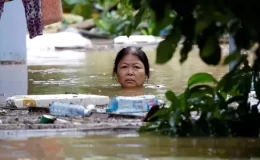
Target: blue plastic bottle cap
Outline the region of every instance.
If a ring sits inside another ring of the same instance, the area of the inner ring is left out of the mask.
[[[106,112],[111,112],[111,108],[106,108]]]

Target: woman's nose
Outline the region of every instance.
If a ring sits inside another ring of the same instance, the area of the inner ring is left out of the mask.
[[[134,72],[132,68],[128,68],[127,75],[134,75]]]

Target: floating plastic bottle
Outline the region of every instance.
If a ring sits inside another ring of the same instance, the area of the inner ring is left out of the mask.
[[[138,115],[142,116],[147,112],[148,112],[150,108],[154,105],[158,105],[159,104],[158,100],[155,96],[151,95],[147,95],[143,96],[139,96],[129,97],[122,96],[114,97],[110,100],[107,110],[106,108],[106,112],[109,112],[123,114]]]
[[[56,102],[50,105],[50,113],[55,116],[67,116],[71,117],[76,116],[89,116],[91,112],[93,112],[95,109],[93,107],[89,108],[85,108],[85,107],[80,105],[70,104]]]

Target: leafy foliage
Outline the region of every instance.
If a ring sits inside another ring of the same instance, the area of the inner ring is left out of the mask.
[[[134,30],[139,33],[149,35],[152,33],[152,28],[150,23],[149,25],[143,17],[147,16],[147,12],[145,6],[141,7],[139,3],[132,7],[131,2],[134,2],[134,0],[128,0],[124,1],[120,0],[111,0],[107,1],[101,0],[62,0],[64,12],[82,16],[86,19],[93,18],[96,25],[101,32],[115,36],[130,34]],[[136,8],[140,7],[140,11],[134,12],[133,13],[134,7]],[[138,26],[142,20],[142,25]]]

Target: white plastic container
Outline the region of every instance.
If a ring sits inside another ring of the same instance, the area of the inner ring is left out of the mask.
[[[109,97],[107,96],[98,95],[82,94],[53,94],[51,95],[20,95],[14,96],[7,98],[6,103],[6,107],[15,108],[25,108],[32,107],[49,108],[49,107],[52,103],[57,102],[71,104],[75,104],[85,106],[87,106],[91,104],[97,106],[102,106],[106,107],[108,105],[109,101]]]

